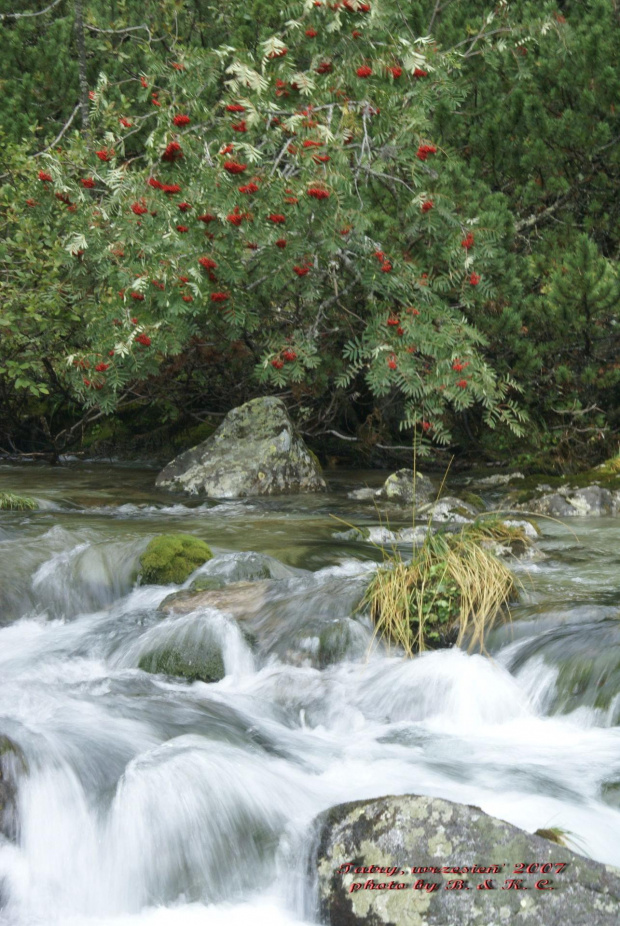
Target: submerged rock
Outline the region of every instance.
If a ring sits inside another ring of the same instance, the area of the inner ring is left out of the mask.
[[[333,926],[473,926],[516,922],[529,926],[616,926],[620,909],[620,872],[574,853],[568,849],[488,815],[477,808],[436,798],[407,795],[348,803],[334,807],[319,818],[318,887],[321,922]],[[522,889],[506,887],[515,878]],[[474,873],[474,866],[485,870]]]
[[[170,584],[181,584],[198,568],[211,559],[213,555],[208,545],[203,541],[191,535],[181,534],[167,534],[158,536],[151,540],[140,559],[139,581],[145,584],[165,585]]]
[[[202,443],[178,456],[163,469],[156,479],[156,486],[193,495],[200,494],[217,498],[229,498],[323,490],[326,486],[318,461],[297,432],[282,401],[276,397],[257,398],[231,411],[212,436]]]
[[[274,584],[266,580],[256,580],[231,583],[219,589],[212,588],[201,591],[190,589],[182,590],[167,597],[161,604],[159,610],[165,613],[188,614],[194,611],[206,608],[215,608],[236,618],[248,618],[258,613],[265,603],[268,589]]]
[[[218,646],[216,641],[212,641],[211,645],[206,644],[188,647],[171,645],[163,649],[142,655],[138,664],[139,668],[146,672],[184,678],[190,681],[216,682],[225,677],[225,668],[221,650]]]

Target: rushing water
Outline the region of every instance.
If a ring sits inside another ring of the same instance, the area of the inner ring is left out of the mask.
[[[388,794],[423,793],[469,803],[529,830],[557,825],[571,833],[573,849],[620,866],[620,569],[620,520],[598,519],[543,524],[542,557],[518,566],[524,589],[513,623],[494,632],[490,659],[453,650],[429,654],[410,662],[371,646],[371,627],[349,617],[366,575],[382,554],[370,544],[345,542],[332,536],[345,528],[332,515],[357,524],[379,523],[371,505],[346,498],[346,490],[360,484],[360,474],[341,475],[329,494],[312,497],[181,504],[152,490],[154,472],[123,467],[76,465],[57,469],[0,467],[0,488],[29,493],[40,499],[40,511],[0,513],[0,734],[18,745],[24,759],[3,755],[3,775],[18,786],[11,839],[0,836],[0,923],[9,926],[60,924],[64,926],[235,926],[248,923],[284,926],[313,921],[313,894],[306,870],[316,813],[342,801]],[[207,568],[231,580],[248,568],[248,550],[266,554],[272,581],[256,608],[257,636],[250,638],[231,617],[214,610],[164,617],[157,607],[174,588],[131,586],[136,560],[153,534],[182,530],[206,539],[217,555]],[[216,684],[182,681],[140,670],[140,656],[172,639],[198,646],[215,637],[221,647],[227,676]],[[340,633],[339,656],[324,640]]]

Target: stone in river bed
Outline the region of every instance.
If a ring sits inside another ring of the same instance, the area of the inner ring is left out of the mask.
[[[414,503],[414,471],[405,468],[395,472],[388,477],[382,487],[376,494],[376,498],[408,506]],[[435,499],[437,492],[431,479],[416,471],[415,488],[415,504],[420,505]]]
[[[404,795],[353,802],[333,807],[319,817],[318,878],[320,922],[332,926],[504,926],[615,926],[620,920],[620,872],[493,817],[476,808],[436,798]],[[441,868],[488,868],[498,865],[499,872],[442,872]],[[354,872],[376,866],[384,871]],[[412,872],[412,867],[441,870]],[[527,874],[527,866],[537,866]]]
[[[230,412],[212,436],[202,443],[178,456],[161,471],[156,480],[156,485],[161,488],[215,498],[232,498],[323,490],[326,486],[317,460],[297,432],[282,401],[274,396],[251,400]]]
[[[582,488],[562,487],[556,492],[533,499],[525,503],[515,505],[515,509],[557,517],[595,516],[612,515],[617,513],[619,505],[618,496],[609,490],[596,485],[592,485]]]

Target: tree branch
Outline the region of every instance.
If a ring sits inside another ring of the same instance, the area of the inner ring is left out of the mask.
[[[80,100],[76,105],[69,118],[55,139],[41,151],[35,153],[30,157],[37,157],[43,154],[55,146],[59,142],[71,125],[82,104]]]
[[[89,127],[89,95],[87,77],[87,72],[83,10],[83,0],[74,0],[75,18],[74,28],[75,28],[78,56],[78,70],[80,93],[80,105],[82,128],[84,133],[88,133]]]
[[[53,0],[53,2],[44,9],[40,11],[19,13],[10,13],[0,14],[0,21],[9,20],[18,20],[24,18],[30,18],[40,16],[50,11],[60,4],[61,0]]]

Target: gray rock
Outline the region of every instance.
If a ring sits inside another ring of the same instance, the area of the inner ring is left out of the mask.
[[[214,608],[237,619],[251,618],[259,613],[265,603],[268,589],[274,586],[269,580],[258,580],[237,582],[229,584],[220,589],[210,589],[199,591],[187,589],[176,592],[164,599],[160,606],[159,610],[167,614],[188,614],[201,609]]]
[[[413,470],[404,468],[388,476],[383,486],[376,494],[376,498],[408,506],[413,504],[414,498],[414,475]],[[416,471],[415,490],[415,500],[417,505],[421,505],[430,501],[436,497],[436,489],[431,479]]]
[[[593,485],[578,489],[564,487],[554,492],[515,506],[517,509],[557,517],[598,516],[615,514],[617,510],[617,502],[610,491],[597,485]]]
[[[526,478],[521,472],[513,472],[515,473],[503,474],[495,474],[491,476],[485,477],[476,481],[478,485],[491,487],[507,485],[514,480]]]
[[[318,888],[321,922],[333,926],[458,926],[568,926],[616,926],[620,916],[620,872],[486,814],[479,809],[434,798],[406,795],[338,805],[319,817]],[[550,872],[514,873],[516,865],[551,865]],[[496,864],[500,872],[442,872],[441,868],[490,868]],[[523,890],[505,887],[511,878],[520,879]],[[447,887],[458,879],[466,884],[460,891]],[[354,871],[376,865],[384,871]],[[412,873],[412,867],[440,870]],[[386,887],[371,890],[369,882]]]
[[[274,396],[253,400],[231,411],[212,436],[202,443],[178,456],[161,471],[156,480],[157,487],[191,494],[219,498],[229,498],[323,490],[326,486],[317,460],[296,431],[283,402]]]
[[[477,517],[477,512],[475,508],[462,500],[453,496],[446,496],[431,505],[423,505],[420,510],[420,514],[429,515],[433,521],[442,522],[450,522],[454,524],[464,524],[472,521]]]

